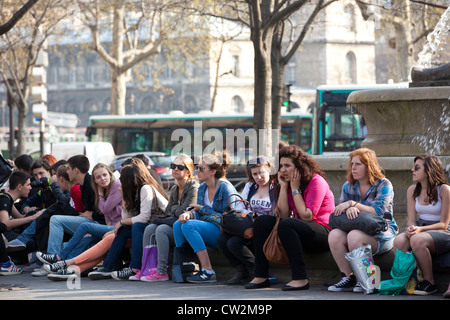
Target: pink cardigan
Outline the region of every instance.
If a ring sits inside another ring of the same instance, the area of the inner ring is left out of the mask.
[[[318,174],[315,174],[304,191],[303,195],[306,206],[308,208],[312,211],[313,217],[312,221],[319,223],[330,229],[331,229],[328,225],[330,215],[335,209],[334,195],[330,189],[328,184],[324,178]],[[300,219],[300,217],[295,206],[291,191],[289,186],[288,191],[288,198],[289,206],[293,213],[293,217]]]

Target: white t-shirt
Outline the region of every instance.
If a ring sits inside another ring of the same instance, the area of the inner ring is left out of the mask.
[[[270,196],[259,198],[256,194],[252,196],[249,202],[254,212],[255,212],[259,215],[273,215],[272,210],[272,204],[270,200]],[[241,195],[244,200],[247,200],[250,189],[253,183],[251,182],[247,182]],[[238,201],[235,209],[247,212],[251,211],[250,208],[247,211],[243,202]]]

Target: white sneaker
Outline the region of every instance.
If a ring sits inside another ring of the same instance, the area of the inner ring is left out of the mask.
[[[9,248],[21,248],[25,249],[26,248],[26,244],[21,241],[17,239],[15,239],[9,242]]]
[[[364,293],[365,291],[362,287],[360,282],[358,281],[353,289],[353,292],[356,293]]]
[[[48,275],[48,273],[43,267],[39,269],[34,269],[36,270],[32,272],[31,275],[37,277],[43,277]]]

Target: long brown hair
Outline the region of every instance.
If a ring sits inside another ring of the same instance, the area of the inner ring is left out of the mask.
[[[438,202],[438,187],[443,184],[448,184],[441,160],[437,156],[425,154],[426,155],[420,155],[415,157],[414,163],[418,160],[422,160],[424,163],[424,167],[425,173],[427,177],[427,196],[430,202]],[[419,181],[415,187],[413,194],[413,199],[419,196],[423,187]]]
[[[378,162],[377,157],[374,151],[370,149],[366,148],[360,148],[350,153],[350,160],[348,164],[347,171],[347,181],[352,184],[355,184],[356,180],[354,178],[352,174],[352,166],[351,161],[354,156],[359,156],[360,161],[367,167],[367,173],[370,185],[373,185],[377,179],[381,179],[386,178],[381,167]]]
[[[121,172],[120,180],[122,185],[123,205],[124,208],[131,212],[138,213],[140,209],[140,192],[141,188],[145,185],[149,185],[154,188],[162,195],[167,199],[167,195],[163,189],[154,179],[141,159],[133,158],[128,165],[124,166]]]
[[[300,183],[302,191],[307,187],[314,174],[318,174],[325,179],[325,175],[314,158],[305,152],[303,149],[296,145],[290,145],[281,148],[279,152],[279,158],[289,158],[293,163],[298,170],[301,176],[301,180]]]

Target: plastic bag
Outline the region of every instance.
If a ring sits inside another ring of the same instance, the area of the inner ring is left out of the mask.
[[[361,286],[366,294],[374,293],[379,286],[381,273],[378,266],[374,265],[373,261],[371,245],[369,244],[367,245],[361,246],[355,249],[351,252],[346,253],[345,257],[349,262],[355,275]]]
[[[416,263],[414,255],[412,252],[404,252],[398,249],[397,249],[393,265],[390,273],[392,278],[392,279],[381,281],[378,291],[381,294],[388,294],[397,295],[403,293],[404,291],[410,294],[414,291],[416,282],[412,277],[414,270],[416,267]],[[410,282],[413,285],[406,288],[410,278],[414,280]]]

